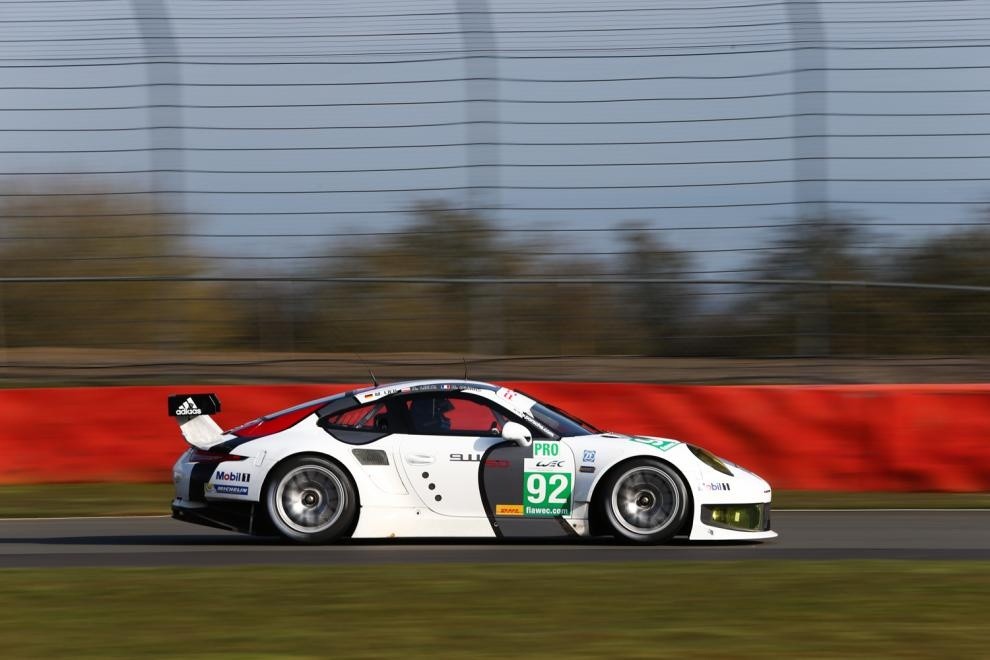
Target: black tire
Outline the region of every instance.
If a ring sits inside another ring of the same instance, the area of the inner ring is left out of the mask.
[[[606,476],[597,491],[595,503],[599,520],[604,520],[617,538],[641,544],[657,544],[667,542],[682,529],[689,513],[689,494],[683,478],[673,468],[659,461],[644,458],[635,459],[620,465]]]
[[[278,466],[269,477],[264,496],[270,521],[277,532],[291,541],[313,544],[334,542],[351,532],[358,512],[358,501],[356,489],[349,475],[336,464],[323,458],[305,456],[287,460]]]

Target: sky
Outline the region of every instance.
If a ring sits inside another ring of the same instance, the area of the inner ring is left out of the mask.
[[[0,193],[22,194],[24,185],[56,189],[98,182],[120,192],[160,190],[164,200],[194,217],[197,234],[257,234],[261,237],[201,240],[191,251],[246,258],[224,261],[224,268],[289,272],[316,268],[321,261],[297,257],[333,253],[339,242],[293,234],[377,233],[400,230],[416,200],[444,199],[456,206],[485,206],[486,218],[524,248],[538,236],[521,230],[563,230],[542,236],[559,252],[609,253],[622,249],[608,230],[635,220],[677,248],[692,251],[699,276],[744,275],[749,262],[770,246],[774,233],[764,225],[793,221],[823,195],[833,215],[863,217],[889,235],[880,248],[979,220],[990,193],[990,0],[823,0],[816,4],[750,0],[378,1],[374,2],[219,0],[0,0],[0,127]],[[829,181],[797,184],[795,179],[822,175]]]

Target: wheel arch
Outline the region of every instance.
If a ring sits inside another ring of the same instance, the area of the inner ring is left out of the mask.
[[[599,498],[603,497],[602,484],[606,482],[610,476],[618,472],[633,462],[647,460],[660,463],[672,469],[683,480],[687,494],[687,503],[688,515],[684,523],[676,533],[677,535],[690,534],[693,525],[694,515],[694,498],[690,482],[680,468],[670,461],[655,455],[645,454],[629,456],[616,463],[603,472],[594,483],[588,496],[589,508],[589,523],[592,535],[601,535],[610,528],[607,521],[601,519],[600,508],[598,504]]]
[[[352,471],[338,459],[328,454],[322,452],[309,450],[285,455],[269,467],[262,485],[259,505],[267,515],[266,495],[273,476],[277,472],[279,467],[291,460],[296,460],[302,458],[318,458],[332,463],[344,472],[353,485],[356,499],[356,513],[351,525],[346,529],[345,535],[350,536],[358,525],[362,512],[360,489]]]

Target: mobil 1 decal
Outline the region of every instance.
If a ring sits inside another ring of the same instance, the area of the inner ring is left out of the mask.
[[[534,441],[532,445],[533,457],[524,459],[523,500],[523,515],[529,517],[551,517],[569,515],[571,510],[573,483],[573,468],[571,452],[558,441]]]

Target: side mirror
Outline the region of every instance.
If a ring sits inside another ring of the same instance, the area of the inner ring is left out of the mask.
[[[524,426],[516,422],[509,421],[504,424],[502,431],[502,439],[513,442],[521,447],[529,447],[532,443],[532,433]]]

